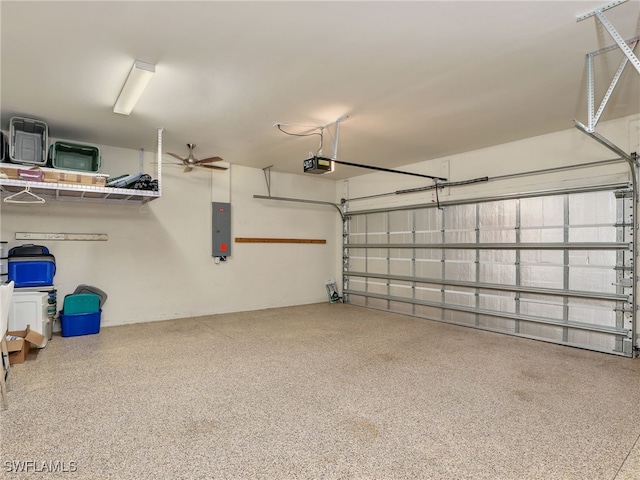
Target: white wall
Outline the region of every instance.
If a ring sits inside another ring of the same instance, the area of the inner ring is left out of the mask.
[[[464,198],[475,198],[489,195],[584,184],[587,178],[591,182],[602,183],[628,177],[629,167],[623,162],[616,165],[499,181],[493,179],[497,176],[617,158],[614,153],[574,127],[567,130],[452,156],[405,166],[398,169],[442,177],[454,182],[488,176],[492,181],[461,187],[453,187],[440,193],[440,200]],[[343,191],[348,191],[348,198],[353,198],[431,185],[432,180],[387,173],[373,173],[352,178],[337,187],[337,197],[344,196]],[[598,124],[596,131],[628,153],[635,151],[640,153],[640,114]],[[436,201],[434,191],[392,196],[350,202],[349,210],[356,210],[395,205],[409,205]]]
[[[1,204],[1,238],[11,246],[29,242],[15,241],[15,232],[90,233],[107,233],[109,241],[42,241],[56,257],[57,272],[54,279],[61,309],[63,297],[82,283],[99,287],[109,295],[101,317],[104,326],[327,301],[324,280],[336,276],[333,260],[340,250],[335,243],[338,213],[332,208],[253,199],[254,194],[267,194],[263,170],[234,166],[227,172],[194,171],[187,174],[178,166],[163,166],[162,197],[143,206],[51,201],[41,206]],[[227,261],[215,265],[211,252],[211,200],[231,202],[232,237],[274,237],[327,239],[327,244],[231,244],[232,252]],[[332,201],[335,196],[335,181],[309,176],[280,174],[273,172],[271,195]],[[139,152],[102,146],[105,174],[134,173],[139,171]],[[151,174],[156,167],[146,165],[155,158],[153,153],[145,153],[145,170]]]

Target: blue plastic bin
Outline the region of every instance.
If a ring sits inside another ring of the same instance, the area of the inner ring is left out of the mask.
[[[8,281],[13,280],[16,288],[27,287],[48,286],[53,285],[53,280],[56,270],[55,258],[51,255],[41,255],[43,256],[23,257],[8,257]]]
[[[64,311],[60,311],[59,317],[61,322],[62,337],[66,337],[86,335],[95,334],[99,333],[100,329],[101,311],[83,314],[64,314]]]

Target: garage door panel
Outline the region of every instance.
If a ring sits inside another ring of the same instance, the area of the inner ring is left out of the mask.
[[[383,295],[388,295],[388,288],[387,283],[372,279],[368,279],[367,284],[367,292],[369,293]]]
[[[366,272],[367,268],[367,256],[368,252],[364,249],[352,249],[348,258],[349,262],[349,270],[357,272]]]
[[[440,211],[444,213],[444,217],[443,221],[446,231],[452,231],[469,230],[475,228],[476,222],[476,207],[473,203],[469,205],[457,205]]]
[[[389,292],[392,297],[398,297],[410,299],[413,297],[413,290],[411,282],[402,282],[396,281],[389,286]]]
[[[438,211],[431,209],[412,210],[413,214],[414,229],[416,233],[416,243],[428,243],[441,241],[442,221],[442,217]]]
[[[476,314],[449,310],[445,310],[443,320],[452,323],[475,327],[477,319]]]
[[[349,281],[349,288],[353,293],[366,292],[367,287],[367,283],[366,279],[358,277],[352,276]]]
[[[594,302],[585,302],[585,304],[577,304],[574,302],[568,304],[568,319],[570,323],[584,323],[603,326],[616,327],[617,321],[615,305],[607,302]]]
[[[480,250],[479,253],[479,262],[481,265],[498,264],[507,264],[511,265],[516,263],[516,252],[513,250]]]
[[[616,253],[608,251],[597,251],[582,250],[578,251],[569,252],[569,266],[582,266],[594,268],[599,267],[605,270],[610,270],[612,265],[616,265]],[[606,240],[609,241],[616,241],[615,240]]]
[[[444,243],[454,244],[457,243],[473,243],[476,239],[476,235],[475,231],[471,230],[457,230],[455,231],[446,231],[444,235]]]
[[[484,315],[479,315],[477,323],[478,327],[500,332],[503,333],[516,333],[516,321],[512,319],[503,318]]]
[[[386,274],[388,270],[388,261],[386,257],[381,257],[378,256],[374,257],[369,257],[367,260],[367,272],[372,273]]]
[[[524,198],[520,200],[520,211],[521,225],[523,228],[534,227],[541,227],[564,226],[564,216],[565,196],[549,196],[547,197],[540,197]]]
[[[441,301],[442,297],[442,292],[440,287],[433,286],[433,287],[420,286],[415,288],[415,298],[421,301],[437,303]]]
[[[567,342],[576,346],[604,351],[612,351],[616,350],[616,339],[610,335],[601,333],[575,329],[570,329],[567,335]]]
[[[565,268],[561,265],[556,265],[550,264],[548,265],[523,265],[520,267],[521,281],[521,285],[533,287],[559,289],[563,289],[564,281],[563,277]]]
[[[386,300],[373,297],[368,297],[367,300],[366,306],[377,309],[386,310],[388,310],[388,301]]]
[[[391,312],[398,313],[408,315],[413,315],[413,308],[412,304],[407,303],[403,302],[399,302],[391,301],[388,310],[393,311]]]
[[[420,259],[416,259],[415,266],[416,272],[415,274],[417,278],[440,278],[442,273],[442,263],[440,259],[430,260]]]
[[[415,243],[420,244],[439,244],[442,239],[442,231],[415,231]]]
[[[516,224],[518,208],[516,200],[506,200],[502,201],[497,201],[478,204],[478,225],[480,229],[501,227],[502,228],[514,228]]]
[[[569,209],[570,225],[585,225],[606,223],[613,224],[616,220],[616,198],[608,192],[589,192],[591,193],[576,194],[568,197]]]
[[[356,213],[355,232],[347,235],[346,242],[365,246],[346,250],[349,254],[347,274],[350,269],[366,273],[367,278],[353,282],[350,276],[346,292],[355,291],[354,301],[371,307],[547,341],[624,355],[631,355],[627,338],[633,322],[631,307],[631,275],[633,260],[630,250],[631,201],[626,193],[603,187],[600,191],[554,194],[480,202],[457,203],[441,209],[430,205]]]
[[[568,238],[570,242],[616,242],[616,230],[609,225],[607,226],[591,226],[571,227],[568,232]]]
[[[513,229],[507,230],[502,230],[498,229],[494,230],[482,231],[479,232],[479,243],[514,243],[516,240],[516,230],[512,228]]]
[[[443,250],[439,248],[421,248],[413,250],[416,260],[433,260],[439,262],[443,261]]]
[[[449,304],[453,306],[475,307],[475,292],[471,289],[465,289],[459,288],[457,289],[449,289],[445,290],[445,303]]]
[[[476,265],[473,263],[462,261],[461,260],[457,261],[447,260],[445,263],[445,279],[459,280],[463,280],[474,281],[476,274]]]
[[[569,289],[574,290],[581,290],[594,292],[615,293],[616,289],[616,273],[613,269],[607,270],[598,268],[578,267],[572,267],[569,273]]]
[[[512,264],[490,263],[481,263],[479,267],[480,271],[479,277],[481,282],[485,283],[506,284],[510,285],[515,283],[516,273],[516,266]]]
[[[413,271],[413,264],[412,259],[408,258],[394,258],[392,257],[389,262],[389,273],[393,275],[402,276],[407,276],[412,275]]]
[[[545,228],[521,229],[520,238],[521,243],[535,243],[558,242],[563,242],[564,238],[564,230],[563,226],[558,228]]]
[[[360,306],[367,306],[367,302],[368,298],[365,296],[363,296],[355,294],[350,294],[349,297],[349,302],[351,305]]]
[[[421,317],[433,320],[437,320],[441,319],[441,309],[436,307],[425,306],[417,304],[415,306],[415,315]]]
[[[564,327],[524,321],[525,322],[519,322],[519,333],[525,336],[547,341],[558,343],[562,343],[565,333],[565,329]]]
[[[554,299],[542,300],[520,299],[519,305],[521,314],[533,317],[538,317],[542,319],[552,319],[562,321],[564,317],[565,308],[561,300]]]
[[[478,308],[485,310],[492,310],[502,312],[516,313],[517,308],[516,299],[516,294],[513,292],[492,292],[479,293],[478,298]]]

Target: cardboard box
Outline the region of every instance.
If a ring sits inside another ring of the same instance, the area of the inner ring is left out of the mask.
[[[7,164],[0,165],[0,171],[6,175],[10,179],[33,181],[43,181],[44,173],[40,167],[30,167],[26,165]]]
[[[105,187],[107,181],[108,175],[85,173],[81,173],[70,171],[66,171],[47,169],[44,172],[44,182],[94,186]]]
[[[9,179],[13,179],[15,180],[19,179],[19,169],[18,167],[3,165],[4,166],[0,166],[0,172],[1,172],[6,175]]]
[[[30,169],[24,166],[5,164],[0,167],[0,172],[6,174],[9,179],[32,180],[34,176],[40,178],[47,183],[55,183],[81,185],[92,186],[105,187],[109,176],[110,175],[93,173],[84,173],[66,170],[62,170],[43,167],[34,167]],[[28,176],[31,178],[24,178]]]
[[[9,360],[10,364],[17,364],[22,363],[26,360],[31,348],[31,344],[38,346],[42,345],[45,341],[45,337],[39,333],[32,330],[28,325],[26,330],[14,331],[7,332],[7,349],[9,353]]]

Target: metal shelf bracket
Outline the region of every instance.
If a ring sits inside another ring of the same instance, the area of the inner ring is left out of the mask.
[[[628,0],[617,0],[598,8],[577,17],[577,21],[579,22],[594,16],[617,44],[615,46],[608,47],[586,54],[587,72],[588,119],[586,127],[588,132],[593,132],[599,119],[607,104],[627,64],[631,62],[640,75],[640,61],[634,53],[633,50],[640,41],[640,37],[637,36],[625,41],[602,12],[626,2]],[[598,55],[609,51],[617,47],[622,51],[624,56],[607,90],[597,111],[594,114],[595,106],[595,95],[594,91],[595,87],[594,74],[594,57]]]

